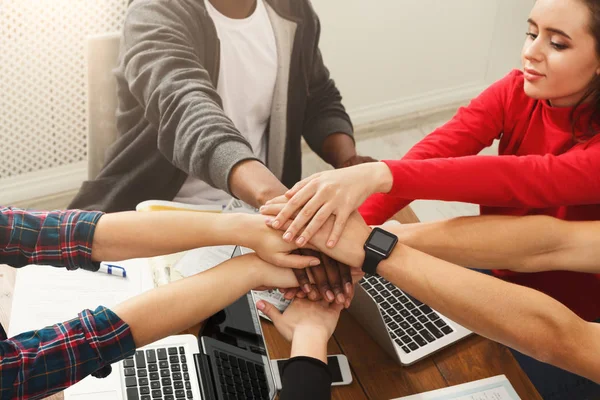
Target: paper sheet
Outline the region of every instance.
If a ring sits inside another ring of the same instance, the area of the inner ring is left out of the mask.
[[[100,305],[111,307],[152,287],[148,265],[146,259],[138,259],[116,264],[124,266],[127,271],[127,278],[96,272],[91,272],[82,270],[68,271],[63,268],[31,265],[18,270],[13,294],[11,318],[8,333],[10,337],[20,333],[40,328],[77,317],[78,313],[85,309],[94,309]]]
[[[396,400],[521,400],[505,375],[498,375],[498,376],[449,387],[419,394],[395,399]]]
[[[230,259],[236,246],[213,246],[211,247],[205,247],[187,251],[179,261],[173,265],[173,270],[183,277],[187,277],[210,269]]]

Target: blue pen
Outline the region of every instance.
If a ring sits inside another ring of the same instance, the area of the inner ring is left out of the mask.
[[[126,271],[124,267],[112,264],[109,264],[101,263],[99,270],[96,272],[102,272],[111,275],[119,276],[125,278],[127,277]]]

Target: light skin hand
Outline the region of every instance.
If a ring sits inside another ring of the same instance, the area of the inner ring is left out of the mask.
[[[351,272],[348,266],[324,255],[309,249],[299,249],[298,253],[306,256],[312,256],[311,260],[318,257],[321,261],[320,264],[306,269],[295,269],[294,272],[298,280],[300,287],[305,295],[310,299],[314,301],[318,300],[322,298],[330,302],[335,301],[339,304],[343,304],[348,308],[353,294],[353,289]],[[299,295],[299,289],[287,289],[285,293],[284,297],[289,300]],[[310,282],[309,274],[310,272],[318,292],[313,291]],[[281,241],[281,237],[276,233],[275,234]]]
[[[284,240],[291,242],[295,239],[298,246],[304,246],[323,225],[332,214],[335,218],[335,223],[330,229],[330,233],[326,243],[329,248],[335,246],[341,235],[349,215],[359,207],[367,197],[374,193],[381,192],[390,192],[393,182],[393,176],[385,163],[376,162],[363,164],[338,170],[321,172],[303,180],[297,184],[284,195],[289,200],[272,221],[272,228],[278,229],[286,224],[297,213],[296,217],[283,235]],[[268,215],[273,215],[272,209],[282,200],[280,196],[261,207],[261,213]]]
[[[335,303],[328,303],[324,301],[314,302],[302,299],[296,299],[282,315],[272,304],[261,300],[257,304],[257,308],[267,315],[273,322],[276,328],[287,340],[292,342],[292,357],[301,356],[307,356],[317,358],[326,363],[326,353],[327,342],[335,330],[343,306]]]
[[[320,260],[318,257],[302,255],[295,251],[298,247],[293,243],[286,242],[282,239],[280,234],[264,224],[264,218],[258,215],[249,215],[241,214],[238,219],[241,225],[235,235],[239,237],[238,242],[254,250],[260,258],[276,266],[281,267],[299,269],[316,266],[320,264]]]
[[[358,212],[353,212],[349,217],[345,228],[337,244],[334,248],[327,247],[328,233],[334,224],[334,217],[330,217],[319,231],[313,236],[309,245],[320,251],[324,254],[347,265],[353,269],[361,269],[364,258],[364,251],[363,246],[371,231],[370,227],[366,224]],[[268,212],[275,216],[285,205],[281,203],[271,205]],[[265,221],[266,225],[272,225],[273,218],[268,215]]]
[[[299,249],[295,253],[304,255],[305,257],[320,258],[320,264],[316,266],[312,265],[306,269],[295,269],[294,272],[300,285],[300,289],[289,289],[285,291],[285,298],[290,300],[302,293],[312,300],[316,301],[322,298],[328,301],[335,301],[348,307],[353,296],[353,290],[352,279],[349,267],[317,252],[307,249]],[[314,292],[310,284],[309,272],[316,285],[318,292]],[[279,202],[279,206],[283,207],[288,199],[280,195]],[[274,229],[271,233],[280,237]]]

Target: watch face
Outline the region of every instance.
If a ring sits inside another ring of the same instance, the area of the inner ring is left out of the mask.
[[[397,240],[396,236],[379,229],[374,229],[371,237],[368,243],[369,246],[382,253],[387,254],[392,250]]]

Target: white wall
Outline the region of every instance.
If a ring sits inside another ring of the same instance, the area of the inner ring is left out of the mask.
[[[525,19],[534,0],[311,0],[322,21],[321,51],[344,97],[344,102],[356,126],[467,100],[475,96],[489,84],[519,65],[519,54],[526,28]],[[37,60],[25,62],[27,74],[12,70],[18,57],[0,58],[0,71],[10,76],[0,82],[11,86],[1,93],[20,90],[22,94],[14,92],[20,103],[0,95],[0,132],[0,136],[7,145],[0,150],[4,160],[0,162],[0,204],[12,204],[28,199],[77,188],[85,175],[85,107],[83,41],[84,34],[112,31],[121,24],[125,0],[103,0],[92,4],[87,0],[64,0],[52,2],[53,7],[45,7],[43,16],[28,9],[38,5],[38,0],[0,0],[6,7],[0,7],[0,21],[9,23],[8,33],[2,33],[0,43],[13,43],[14,35],[29,44],[24,54]],[[26,19],[33,16],[44,21],[43,25],[59,33],[61,26],[69,31],[58,41],[42,29],[30,34],[27,25],[38,26],[42,22]],[[64,67],[67,58],[75,76],[65,75],[61,68],[47,68],[47,57]],[[64,108],[54,97],[62,95],[77,111]],[[63,112],[55,122],[45,121],[56,113],[57,104]],[[55,147],[60,147],[65,154],[46,154]],[[60,51],[38,52],[49,46],[60,47]],[[64,10],[70,10],[68,24],[59,24],[65,19]],[[14,53],[23,55],[23,49],[13,45]],[[69,82],[57,90],[55,81]],[[25,105],[37,111],[34,119]],[[40,130],[31,129],[30,125],[44,128]],[[68,38],[64,47],[58,46]],[[21,132],[33,132],[28,136]]]
[[[311,0],[320,17],[322,26],[321,48],[325,60],[344,97],[344,102],[356,125],[371,122],[471,98],[492,82],[519,65],[520,48],[525,37],[526,21],[533,0]]]

